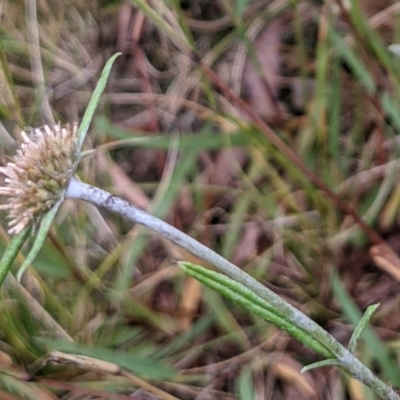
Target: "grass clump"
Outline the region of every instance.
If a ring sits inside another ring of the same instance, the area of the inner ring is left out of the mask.
[[[382,303],[371,320],[377,334],[358,345],[355,355],[395,389],[400,385],[396,360],[398,335],[397,242],[399,196],[397,187],[398,59],[386,49],[398,40],[397,7],[374,2],[376,9],[352,3],[352,7],[280,2],[193,3],[136,2],[93,4],[53,7],[42,1],[35,12],[30,1],[23,15],[13,2],[4,2],[0,32],[1,67],[0,130],[4,166],[23,125],[38,126],[55,122],[81,121],[106,59],[119,50],[123,54],[116,62],[87,139],[78,173],[81,179],[111,192],[165,220],[216,251],[308,315],[345,345],[353,334],[344,316],[355,325],[368,305]],[[9,275],[1,290],[0,350],[3,358],[0,390],[21,397],[87,398],[112,395],[163,398],[267,398],[289,398],[292,391],[305,398],[324,398],[338,392],[337,398],[374,397],[351,379],[325,368],[299,373],[304,366],[321,361],[318,356],[269,324],[186,277],[175,263],[176,259],[202,265],[200,259],[139,227],[86,204],[67,201],[60,209],[40,252],[20,284]],[[15,263],[22,266],[27,249],[23,248]],[[11,240],[3,228],[2,248]]]

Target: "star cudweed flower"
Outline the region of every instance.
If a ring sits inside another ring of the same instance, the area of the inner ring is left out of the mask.
[[[25,131],[21,132],[23,140],[11,161],[4,167],[0,167],[0,172],[6,176],[4,186],[0,186],[0,195],[8,197],[6,204],[0,205],[0,209],[9,211],[9,234],[17,234],[30,224],[39,222],[42,216],[49,210],[61,199],[73,173],[76,157],[76,147],[75,140],[79,126],[75,123],[72,127],[69,123],[65,126],[57,125],[50,127],[46,125],[40,128],[33,129],[29,135]]]

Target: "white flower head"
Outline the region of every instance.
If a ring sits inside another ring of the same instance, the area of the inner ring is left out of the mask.
[[[34,129],[28,134],[22,130],[21,134],[23,139],[11,162],[4,167],[0,167],[0,172],[6,176],[4,186],[0,186],[0,195],[7,197],[7,203],[0,205],[0,210],[8,210],[9,228],[8,233],[17,234],[30,224],[39,222],[41,217],[61,199],[74,171],[76,156],[76,149],[75,140],[79,126],[75,123],[63,126],[59,124],[51,127],[47,125]]]

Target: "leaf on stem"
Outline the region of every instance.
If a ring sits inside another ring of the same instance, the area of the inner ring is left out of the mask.
[[[335,366],[339,368],[342,368],[341,364],[338,360],[334,359],[328,359],[322,361],[316,362],[302,368],[300,372],[303,373],[304,373],[313,369],[314,369],[326,366]]]
[[[286,319],[284,315],[279,314],[270,304],[240,283],[233,280],[227,276],[207,269],[203,267],[186,262],[179,262],[180,267],[189,275],[193,277],[209,287],[215,290],[227,298],[241,305],[246,309],[287,332],[302,343],[316,352],[328,358],[334,357],[330,350],[325,347],[325,345],[315,338],[309,333],[298,327]]]
[[[20,250],[28,237],[31,231],[31,226],[27,226],[18,234],[14,236],[11,240],[4,253],[0,262],[0,288],[17,255]]]
[[[90,101],[86,109],[82,122],[79,128],[76,140],[76,156],[80,155],[82,146],[101,96],[104,91],[112,66],[115,60],[121,53],[117,53],[108,60],[103,70],[100,78],[97,84]],[[35,258],[43,245],[45,239],[57,212],[64,198],[61,198],[43,217],[33,245],[26,259],[17,274],[17,279],[20,280],[24,272]],[[0,274],[0,278],[4,279],[5,275],[10,267],[12,262],[23,242],[21,242],[22,238],[26,238],[31,228],[29,228],[29,231],[23,230],[20,235],[16,236],[16,240],[12,242],[13,246],[9,253],[5,254],[1,263]],[[14,247],[19,245],[19,248],[15,251]],[[79,161],[79,157],[75,157],[77,158],[75,165]],[[0,279],[0,284],[3,282]]]
[[[82,145],[84,141],[88,131],[91,122],[100,99],[100,98],[104,91],[113,64],[115,60],[122,53],[116,53],[108,60],[103,70],[100,78],[93,93],[90,101],[87,107],[81,123],[79,127],[77,140],[76,147],[77,154],[80,154]]]
[[[348,349],[352,354],[355,351],[358,341],[361,335],[367,326],[372,316],[372,315],[378,307],[379,307],[380,303],[376,303],[378,304],[371,305],[367,308],[364,314],[361,319],[358,323],[353,333],[349,342]]]
[[[17,278],[19,282],[23,274],[36,257],[42,247],[45,240],[50,229],[52,223],[59,208],[62,203],[63,199],[60,199],[44,216],[41,222],[40,226],[36,235],[34,243],[31,249],[24,262],[18,271]]]

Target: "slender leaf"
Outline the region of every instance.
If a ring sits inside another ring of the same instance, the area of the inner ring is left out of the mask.
[[[77,153],[79,154],[80,152],[91,122],[101,96],[104,91],[112,66],[115,60],[121,53],[116,53],[108,60],[103,70],[100,78],[97,84],[90,101],[87,107],[81,123],[79,127],[77,141]]]
[[[372,353],[390,380],[397,386],[400,382],[400,373],[395,363],[390,358],[387,349],[371,328],[367,326],[364,331],[363,336],[367,344],[367,350]],[[332,279],[332,285],[335,297],[341,306],[346,316],[354,325],[358,325],[360,320],[362,317],[361,313],[357,306],[344,288],[337,274],[333,274]]]
[[[94,119],[94,126],[97,133],[104,133],[110,136],[121,140],[116,141],[112,144],[107,144],[106,149],[113,149],[131,146],[143,148],[157,148],[167,150],[171,148],[171,136],[150,134],[146,135],[138,131],[124,129],[117,125],[111,123],[109,119],[105,116],[99,116]],[[214,150],[228,147],[245,146],[250,144],[250,139],[245,130],[239,130],[231,132],[226,132],[216,135],[212,127],[207,125],[198,132],[183,132],[180,137],[176,147],[180,150],[191,150],[195,149],[202,150]]]
[[[305,345],[323,356],[331,358],[333,355],[323,344],[309,334],[285,319],[285,316],[281,315],[270,305],[263,299],[241,284],[224,275],[207,269],[203,267],[186,262],[179,262],[179,264],[184,271],[207,286],[217,291],[227,298],[241,305],[248,310],[280,328],[286,331]]]
[[[348,65],[351,69],[355,75],[357,79],[364,87],[368,93],[373,93],[375,90],[375,83],[370,73],[365,65],[351,50],[343,41],[343,39],[333,28],[328,30],[329,39],[332,40],[333,44],[335,48],[343,59]]]
[[[244,368],[240,373],[240,374],[237,381],[237,391],[241,400],[254,399],[255,397],[254,382],[252,374],[250,369],[246,368]]]
[[[31,226],[28,226],[22,231],[17,235],[12,238],[4,253],[0,262],[0,288],[17,255],[19,251],[28,237],[31,231]]]
[[[23,274],[36,257],[42,247],[45,240],[50,229],[51,225],[60,206],[63,200],[64,199],[60,199],[45,215],[42,220],[39,228],[33,245],[27,257],[22,265],[19,270],[17,276],[18,281],[20,281]]]
[[[325,360],[313,363],[302,368],[300,372],[303,373],[304,373],[313,369],[314,369],[326,366],[335,366],[341,368],[341,364],[338,360],[334,359],[328,359],[326,360]]]
[[[152,8],[145,0],[131,0],[143,14],[167,36],[179,49],[185,53],[190,53],[192,49],[190,43],[184,35],[183,31],[169,22],[165,17],[162,12],[163,8],[159,7],[157,11]]]
[[[242,18],[246,8],[249,2],[249,0],[236,0],[234,9],[235,13],[236,16]]]
[[[372,315],[379,306],[381,304],[377,303],[379,304],[372,305],[368,307],[363,316],[357,325],[350,339],[348,347],[349,351],[353,353],[355,350],[359,339],[361,335],[367,326],[369,322]]]

